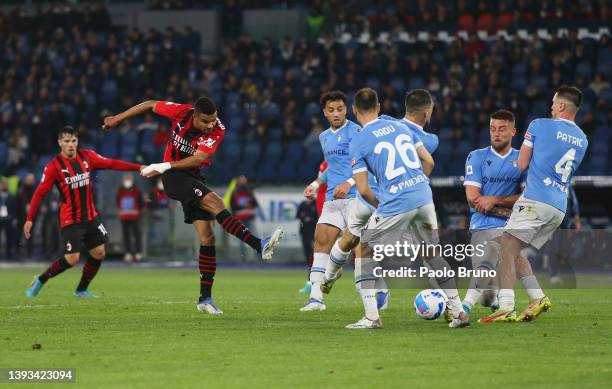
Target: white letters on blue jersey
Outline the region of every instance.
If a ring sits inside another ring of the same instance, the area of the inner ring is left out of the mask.
[[[423,145],[419,138],[400,122],[383,119],[376,119],[365,126],[361,131],[356,134],[351,143],[351,155],[353,159],[353,173],[367,172],[374,175],[378,184],[378,195],[379,205],[377,212],[385,217],[401,214],[433,202],[432,194],[428,178],[423,172],[420,159],[415,148]]]
[[[572,176],[584,158],[588,145],[588,141],[586,135],[575,123],[564,119],[536,119],[528,126],[523,145],[532,148],[533,152],[529,165],[526,186],[524,193],[525,198],[545,203],[557,208],[565,213],[567,205],[568,187],[571,183]]]
[[[360,127],[355,123],[347,119],[345,124],[341,127],[334,131],[330,128],[320,134],[319,138],[325,159],[328,165],[327,171],[327,182],[328,186],[326,194],[326,201],[330,201],[334,199],[333,192],[336,186],[344,182],[352,177],[351,159],[349,149],[350,142],[354,135]],[[354,185],[347,194],[345,198],[349,199],[355,197],[356,191]]]
[[[481,195],[486,196],[511,196],[521,193],[521,184],[524,183],[526,174],[521,174],[518,165],[518,159],[519,151],[512,148],[503,156],[497,153],[491,146],[484,148],[475,150],[470,153],[467,158],[465,168],[465,176],[464,185],[474,186],[480,188]],[[507,218],[480,213],[473,208],[470,208],[471,215],[470,230],[479,230],[504,227]]]

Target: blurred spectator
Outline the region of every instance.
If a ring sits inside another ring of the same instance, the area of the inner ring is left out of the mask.
[[[311,130],[310,132],[304,141],[304,146],[307,148],[320,146],[319,136],[324,130],[323,126],[317,119],[317,122],[313,125]]]
[[[142,238],[140,226],[140,219],[143,213],[144,201],[143,197],[139,189],[135,186],[133,176],[130,172],[123,175],[122,185],[117,192],[117,205],[119,212],[119,216],[122,226],[123,237],[125,254],[123,259],[126,263],[134,261],[139,262],[142,260]]]
[[[589,88],[597,95],[599,95],[602,90],[611,88],[610,87],[610,83],[607,81],[602,73],[597,73],[594,80],[589,84]]]
[[[252,189],[249,187],[247,178],[243,175],[242,175],[237,178],[236,185],[232,193],[230,202],[231,206],[231,210],[234,216],[245,225],[248,229],[252,230],[254,220],[255,220],[258,204]],[[246,252],[244,242],[240,246],[240,250],[241,258],[245,259]]]
[[[4,235],[5,253],[7,259],[11,260],[15,257],[17,222],[17,199],[9,191],[7,180],[3,176],[0,179],[0,242],[2,239],[2,235]]]
[[[9,168],[14,168],[18,167],[25,158],[29,143],[27,136],[22,131],[21,127],[17,127],[11,134],[8,145],[8,149],[7,164]]]
[[[491,108],[511,107],[517,114],[517,129],[526,128],[532,118],[549,115],[550,92],[562,83],[575,82],[584,89],[584,104],[577,121],[588,117],[590,129],[610,128],[610,33],[598,39],[579,37],[578,28],[587,28],[592,32],[609,25],[610,8],[607,0],[556,1],[543,3],[467,0],[454,3],[420,1],[416,2],[306,1],[297,0],[265,1],[229,0],[220,5],[190,0],[154,0],[150,7],[164,9],[221,8],[224,44],[218,55],[201,56],[198,33],[193,28],[140,31],[112,25],[105,6],[42,6],[31,13],[19,8],[0,15],[1,44],[0,79],[0,122],[13,170],[37,168],[37,162],[56,147],[53,131],[67,121],[79,126],[81,140],[114,153],[121,151],[129,132],[114,138],[100,137],[98,113],[105,108],[115,110],[145,99],[188,101],[201,94],[208,94],[218,103],[220,115],[230,134],[237,135],[231,142],[279,142],[303,141],[312,134],[311,116],[321,116],[317,101],[321,92],[342,88],[349,96],[365,84],[378,90],[384,114],[403,115],[402,95],[410,88],[429,88],[444,109],[433,114],[432,128],[454,127],[452,113],[462,111],[462,124],[473,131],[463,131],[450,143],[465,142],[479,147],[479,131],[486,127]],[[255,7],[270,8],[301,7],[308,11],[311,39],[256,40],[240,34],[242,10]],[[140,154],[150,162],[157,162],[169,135],[166,124],[149,139],[158,119],[147,115],[143,127],[136,121],[131,126],[144,130],[138,138]],[[553,39],[521,38],[515,31],[520,28],[531,32],[545,27]],[[456,155],[436,169],[435,174],[453,174],[451,167],[466,156]],[[11,137],[7,131],[18,128],[34,143],[24,144],[22,136]],[[414,39],[420,31],[431,31],[429,40]],[[511,39],[493,36],[498,29],[505,29]],[[449,39],[438,39],[437,29],[447,31]],[[477,30],[488,30],[488,39],[480,39]],[[370,33],[370,41],[360,41],[361,33]],[[568,31],[566,37],[558,37],[559,27]],[[457,30],[467,31],[467,40],[462,39]]]
[[[27,214],[28,214],[32,197],[36,188],[36,180],[34,174],[30,173],[25,176],[25,179],[17,197],[18,217],[18,226],[23,226],[26,220]],[[34,240],[34,232],[30,238],[25,241],[25,258],[31,259],[33,254]]]
[[[316,226],[318,220],[317,205],[315,200],[306,199],[300,203],[297,210],[296,217],[300,223],[300,228],[299,230],[301,238],[303,250],[306,258],[306,263],[308,267],[307,276],[307,285],[308,283],[308,278],[313,261],[314,234]],[[308,289],[308,286],[304,287]]]
[[[43,252],[47,255],[53,256],[57,253],[59,255],[62,248],[62,243],[61,230],[59,220],[59,208],[61,200],[59,192],[54,188],[51,192],[46,195],[40,210],[42,221],[42,244]]]

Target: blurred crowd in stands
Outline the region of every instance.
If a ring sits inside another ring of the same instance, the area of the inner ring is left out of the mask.
[[[101,116],[107,112],[116,112],[146,99],[192,102],[199,94],[209,94],[217,103],[228,134],[215,159],[234,161],[227,169],[213,169],[208,174],[214,180],[223,181],[242,173],[258,181],[297,181],[312,177],[321,158],[317,135],[327,127],[317,103],[320,93],[332,89],[344,90],[349,96],[365,85],[373,87],[380,93],[383,114],[403,116],[403,93],[412,88],[426,88],[434,94],[438,103],[428,130],[439,134],[441,141],[435,175],[460,174],[465,156],[472,148],[485,145],[488,138],[488,114],[499,108],[509,108],[517,114],[520,133],[534,117],[548,116],[552,90],[564,83],[576,84],[584,91],[584,103],[578,122],[589,135],[599,137],[581,171],[587,174],[609,174],[611,167],[607,157],[610,145],[612,50],[609,34],[579,36],[578,28],[596,29],[610,20],[607,0],[553,1],[424,1],[406,2],[328,1],[236,1],[219,4],[223,15],[239,15],[243,7],[308,8],[310,39],[255,40],[236,31],[225,31],[223,43],[215,55],[201,55],[199,35],[192,28],[140,31],[113,26],[107,10],[102,6],[40,8],[38,15],[17,10],[0,15],[1,48],[0,69],[0,168],[4,175],[38,173],[41,167],[56,150],[55,129],[69,123],[79,128],[81,144],[95,149],[105,155],[144,162],[159,161],[166,138],[167,124],[148,114],[142,121],[126,121],[118,131],[105,136],[100,132]],[[359,33],[447,30],[451,39],[394,39],[359,41]],[[196,6],[196,1],[151,1],[152,8]],[[485,39],[475,32],[483,30],[491,35],[498,29],[507,29],[509,38]],[[546,21],[550,38],[539,38],[534,29]],[[559,39],[554,20],[562,20],[566,35]],[[529,39],[519,38],[518,28],[532,29]],[[467,39],[455,38],[457,30],[465,31]],[[350,32],[355,39],[342,40]]]

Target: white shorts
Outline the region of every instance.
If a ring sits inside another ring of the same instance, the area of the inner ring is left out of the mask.
[[[361,237],[362,232],[374,212],[373,208],[370,208],[359,199],[355,198],[350,204],[348,210],[348,229],[351,234],[358,237]]]
[[[513,207],[512,212],[504,228],[504,231],[514,236],[525,243],[529,244],[538,250],[549,240],[560,225],[565,215],[562,211],[550,205],[537,201],[531,200],[521,197],[516,202]]]
[[[334,200],[326,201],[323,206],[322,213],[318,220],[317,224],[328,224],[339,228],[342,232],[347,226],[348,208],[353,199],[336,199]]]
[[[420,207],[401,214],[387,217],[379,215],[375,212],[368,222],[361,240],[371,246],[378,244],[392,244],[399,242],[409,241],[417,244],[424,242],[427,244],[438,244],[439,242],[437,218],[434,204],[430,203]]]

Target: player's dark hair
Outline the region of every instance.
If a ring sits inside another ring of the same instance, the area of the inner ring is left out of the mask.
[[[331,101],[336,101],[341,100],[346,106],[347,102],[347,98],[345,94],[341,91],[336,90],[332,91],[329,91],[322,94],[320,98],[320,104],[321,108],[325,108],[326,104]]]
[[[557,96],[562,98],[572,103],[576,108],[577,111],[580,107],[582,102],[582,93],[578,87],[572,86],[562,85],[564,86],[559,87],[556,91]]]
[[[59,130],[58,133],[58,139],[60,139],[62,138],[64,134],[72,135],[78,138],[78,132],[74,127],[70,126],[65,126]]]
[[[424,89],[416,89],[410,91],[406,93],[405,98],[405,109],[408,114],[415,112],[421,112],[428,108],[434,104],[434,99],[430,92]]]
[[[354,99],[354,104],[356,109],[360,112],[368,112],[376,109],[376,108],[379,103],[378,96],[375,90],[366,87],[361,89],[355,94]]]
[[[217,110],[217,108],[215,104],[211,98],[204,96],[203,97],[199,97],[194,104],[194,109],[195,113],[201,113],[206,115],[210,115],[214,114]]]
[[[505,109],[501,109],[497,111],[490,115],[490,119],[505,120],[503,121],[515,122],[515,118],[514,114],[510,111]]]

